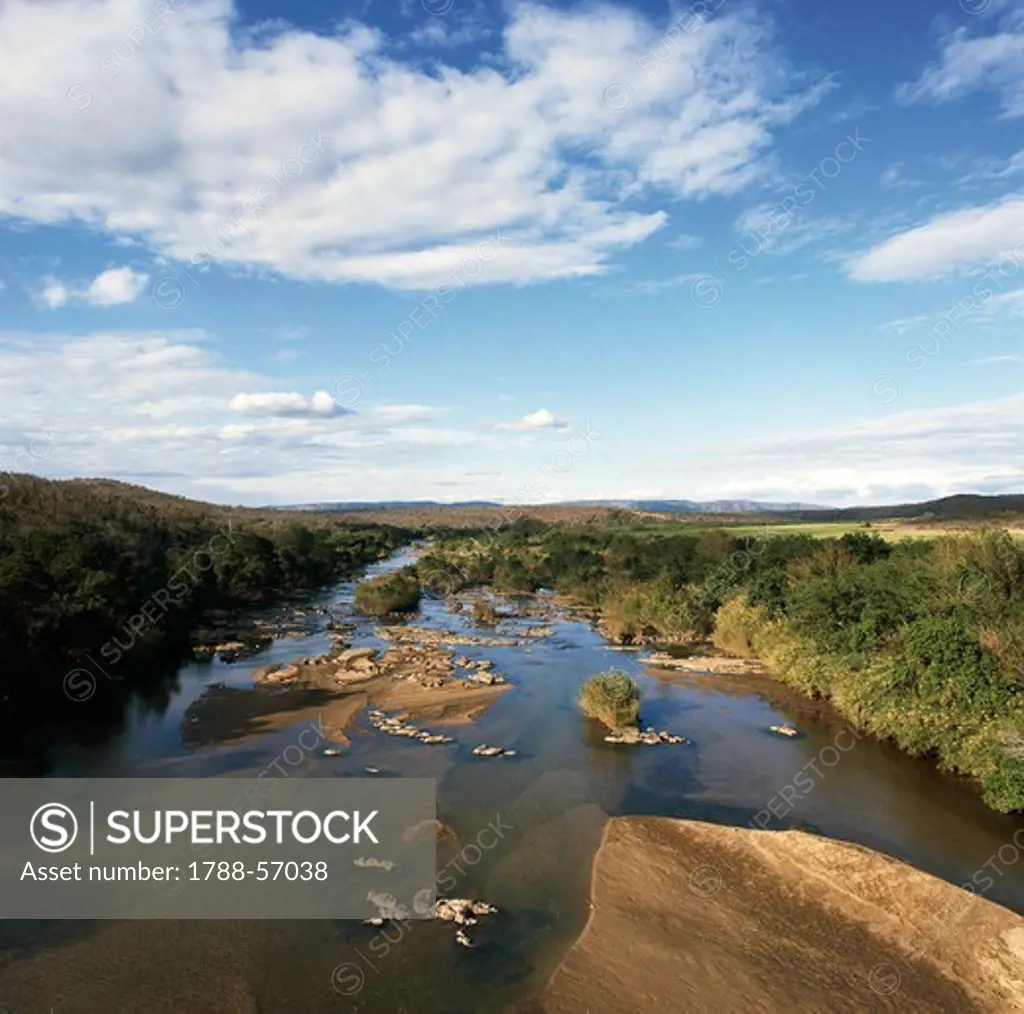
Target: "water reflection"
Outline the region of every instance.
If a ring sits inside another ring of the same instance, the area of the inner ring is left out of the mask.
[[[416,925],[381,958],[368,950],[375,930],[345,923],[116,924],[34,927],[18,924],[1,926],[0,992],[20,1009],[46,1009],[74,991],[73,1011],[158,1010],[158,990],[187,980],[196,1002],[168,1010],[304,1011],[495,1012],[544,981],[586,920],[589,867],[608,814],[658,814],[747,825],[768,810],[767,828],[801,826],[880,849],[955,882],[966,882],[1024,823],[986,810],[972,787],[866,737],[816,774],[810,767],[846,728],[828,709],[766,679],[648,676],[633,653],[614,652],[584,623],[559,620],[553,636],[522,647],[459,646],[459,653],[491,659],[515,686],[473,725],[451,727],[455,745],[436,749],[363,730],[340,759],[306,755],[296,775],[356,778],[370,765],[387,775],[436,777],[439,817],[456,830],[461,848],[497,821],[501,836],[460,865],[449,893],[488,899],[502,910],[494,922],[480,928],[478,951],[465,953],[441,926]],[[186,663],[127,700],[103,700],[78,725],[53,725],[4,745],[25,773],[133,775],[257,774],[291,745],[308,717],[299,698],[293,715],[273,724],[236,706],[257,665],[323,652],[329,641],[319,630],[305,638],[278,642],[266,654],[233,665]],[[606,744],[600,731],[580,715],[574,703],[580,681],[596,670],[627,667],[642,683],[644,723],[686,735],[690,745],[629,748]],[[332,985],[332,970],[362,953],[377,964],[346,1009]],[[417,623],[467,631],[476,629],[464,611],[453,615],[441,601],[425,599]],[[989,897],[1024,912],[1024,878],[1011,869],[989,890]],[[223,707],[221,732],[205,738],[190,733],[196,708]],[[513,759],[473,757],[472,748],[481,741],[514,748]],[[791,721],[805,734],[795,741],[770,736],[766,727]],[[376,644],[373,625],[358,620],[351,633],[355,644]],[[320,600],[331,607],[351,601],[347,583]],[[101,981],[91,973],[98,966],[112,969]],[[383,566],[400,566],[410,558],[404,553]]]

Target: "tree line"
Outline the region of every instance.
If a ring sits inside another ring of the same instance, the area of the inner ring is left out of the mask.
[[[95,648],[146,610],[157,638],[168,649],[184,644],[190,628],[206,610],[268,604],[286,593],[320,585],[351,574],[408,540],[406,532],[381,525],[347,523],[338,517],[282,511],[219,507],[113,482],[84,480],[52,481],[22,475],[7,483],[0,504],[0,655],[5,663],[0,678],[0,701],[8,699],[37,674],[66,663]]]
[[[988,804],[1001,811],[1024,810],[1024,546],[1005,531],[993,528],[960,535],[889,542],[866,528],[825,539],[799,534],[732,535],[726,530],[682,531],[673,526],[547,526],[531,520],[485,537],[436,537],[431,552],[417,563],[423,586],[444,593],[475,582],[512,592],[552,587],[600,608],[604,630],[617,641],[677,643],[711,640],[728,653],[763,658],[778,677],[813,695],[826,697],[857,726],[893,740],[911,754],[931,757],[944,767],[979,778]]]

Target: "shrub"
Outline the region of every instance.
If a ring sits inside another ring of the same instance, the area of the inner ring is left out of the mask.
[[[1011,690],[1001,677],[997,663],[955,619],[925,618],[908,625],[902,636],[902,649],[894,659],[890,669],[890,683],[894,691],[915,696],[943,715],[973,716],[978,719],[994,718],[1003,713],[1010,701]]]
[[[988,805],[1001,812],[1024,811],[1024,759],[1000,754],[993,757],[990,771],[983,775],[981,779],[985,800]]]
[[[767,619],[764,609],[750,604],[744,596],[737,596],[724,604],[716,614],[713,638],[715,645],[728,654],[743,657],[753,657],[756,653],[755,639],[765,624]]]
[[[499,616],[496,608],[494,604],[490,602],[482,600],[478,600],[473,603],[472,610],[473,619],[478,625],[487,626],[495,626],[499,620]]]
[[[886,558],[892,553],[892,545],[876,534],[870,534],[866,532],[852,532],[843,535],[839,540],[840,544],[848,551],[856,562],[867,564]]]
[[[785,570],[776,566],[756,574],[748,585],[747,598],[751,605],[762,607],[770,618],[776,618],[785,613],[788,588],[788,577]]]
[[[601,722],[611,730],[615,730],[637,725],[639,721],[639,691],[637,685],[628,674],[619,670],[608,670],[591,676],[581,688],[578,700],[581,710],[589,717]]]
[[[841,655],[868,652],[883,646],[909,620],[914,620],[928,605],[931,598],[928,576],[901,568],[887,559],[868,565],[841,562],[824,551],[812,565],[818,571],[796,580],[791,567],[787,608],[795,632],[813,642],[818,648]]]
[[[536,590],[537,583],[533,576],[520,560],[514,557],[500,560],[495,567],[492,581],[495,588],[502,592],[513,593],[530,593]]]
[[[631,643],[641,634],[647,622],[647,607],[646,597],[641,587],[630,585],[620,585],[608,591],[601,601],[604,632],[614,641],[621,643]]]
[[[415,565],[415,572],[422,589],[434,595],[443,597],[454,594],[466,586],[467,582],[465,575],[451,562],[431,556],[425,556]]]
[[[420,596],[420,586],[411,569],[404,569],[365,580],[356,586],[354,602],[357,611],[369,615],[379,616],[399,612],[411,612],[418,607]]]

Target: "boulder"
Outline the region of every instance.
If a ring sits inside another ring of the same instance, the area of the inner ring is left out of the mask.
[[[508,756],[515,756],[515,751],[500,747],[481,744],[473,749],[472,753],[477,756],[487,757]]]
[[[669,733],[667,730],[657,731],[649,727],[643,731],[633,728],[622,729],[605,736],[605,741],[612,744],[635,745],[659,745],[664,744],[679,745],[689,743],[684,737]]]
[[[475,925],[477,921],[476,916],[496,914],[497,908],[485,902],[466,899],[451,898],[447,899],[438,899],[434,907],[434,918],[444,921],[454,922],[458,925]]]
[[[617,744],[627,744],[632,745],[641,742],[641,734],[639,730],[635,728],[625,728],[614,732],[605,736],[605,742]]]

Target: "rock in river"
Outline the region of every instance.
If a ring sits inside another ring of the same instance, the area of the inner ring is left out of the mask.
[[[490,746],[486,744],[481,744],[473,749],[472,753],[478,756],[489,757],[504,756],[509,757],[515,756],[517,751],[495,746]]]
[[[677,745],[689,743],[685,737],[672,734],[665,730],[657,732],[650,727],[642,732],[637,728],[625,728],[605,736],[605,742],[613,744],[630,745],[659,745],[664,744]]]

